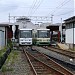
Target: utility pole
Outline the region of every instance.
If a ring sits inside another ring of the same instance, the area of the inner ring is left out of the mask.
[[[62,17],[61,19],[61,43],[62,41]]]
[[[13,17],[14,22],[12,27],[13,35],[12,42],[13,40],[13,51],[14,49],[15,38],[15,17]]]
[[[9,24],[10,22],[10,12],[9,14]]]
[[[53,24],[53,15],[51,15],[51,24]]]
[[[73,52],[74,50],[74,22],[73,24]]]

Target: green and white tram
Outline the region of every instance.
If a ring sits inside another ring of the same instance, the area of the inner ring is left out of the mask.
[[[37,29],[37,36],[36,41],[36,45],[37,45],[41,46],[39,45],[44,46],[50,45],[50,29]]]

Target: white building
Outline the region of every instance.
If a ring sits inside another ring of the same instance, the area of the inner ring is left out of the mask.
[[[5,24],[0,24],[0,51],[7,43],[7,26],[9,25]]]
[[[66,43],[69,47],[70,48],[74,50],[75,50],[75,16],[71,17],[65,20],[66,28],[66,42],[65,40]]]
[[[8,45],[6,44],[10,41],[8,40],[11,40],[12,36],[12,25],[9,25],[9,23],[0,23],[0,50],[3,48],[5,48],[3,47]]]

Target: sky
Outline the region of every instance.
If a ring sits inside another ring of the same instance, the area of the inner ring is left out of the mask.
[[[62,19],[62,21],[70,17],[74,16],[74,0],[0,0],[0,23],[5,22],[9,22],[8,17],[10,12],[10,16],[44,16],[51,17],[52,14],[53,16],[52,15],[53,18],[53,23],[60,23],[61,21],[61,17]],[[51,18],[50,21],[48,22],[51,22]]]

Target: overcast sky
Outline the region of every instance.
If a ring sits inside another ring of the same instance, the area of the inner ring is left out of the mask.
[[[8,22],[8,16],[10,12],[10,15],[15,16],[20,16],[18,15],[25,16],[51,16],[52,13],[53,17],[53,23],[61,22],[61,18],[64,20],[74,15],[74,0],[0,0],[0,22]]]

